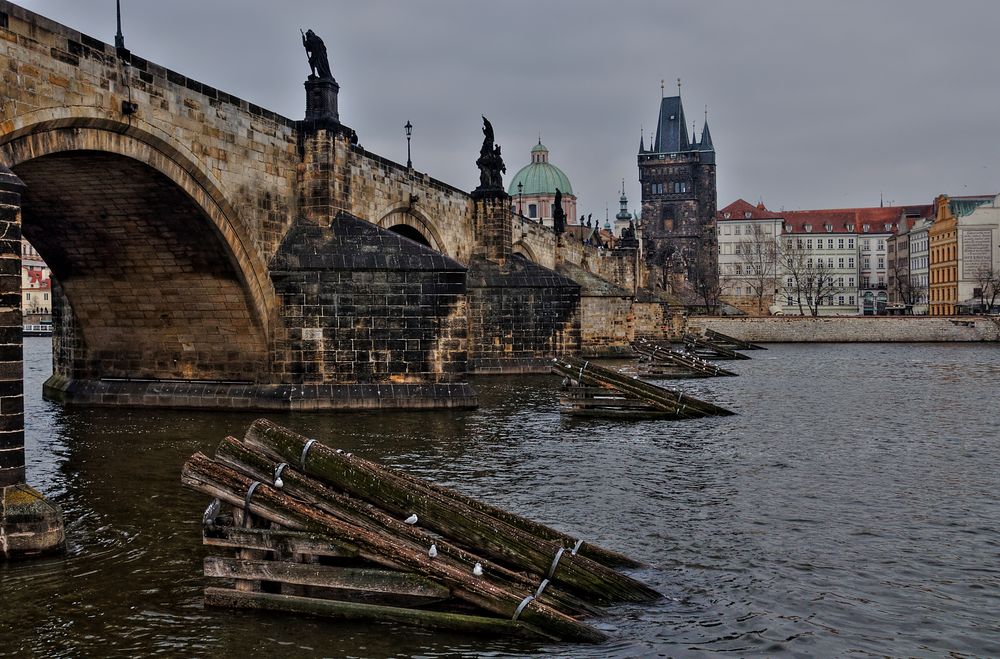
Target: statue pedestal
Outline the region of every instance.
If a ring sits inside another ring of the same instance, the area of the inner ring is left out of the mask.
[[[306,91],[306,121],[332,122],[339,123],[338,99],[339,85],[333,78],[317,78],[311,76],[304,84]]]

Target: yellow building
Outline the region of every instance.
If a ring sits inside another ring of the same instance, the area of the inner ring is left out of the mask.
[[[958,300],[958,232],[957,219],[953,216],[948,195],[939,195],[935,200],[935,219],[928,232],[929,240],[929,316],[949,316],[955,314]]]

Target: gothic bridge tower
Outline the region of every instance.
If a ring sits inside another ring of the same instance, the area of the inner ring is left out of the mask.
[[[668,288],[671,283],[685,279],[694,286],[715,286],[718,280],[714,220],[717,204],[716,173],[716,156],[706,118],[700,141],[689,135],[678,86],[678,96],[661,98],[655,137],[647,150],[641,138],[638,156],[641,189],[642,227],[646,262],[650,269],[650,287]]]

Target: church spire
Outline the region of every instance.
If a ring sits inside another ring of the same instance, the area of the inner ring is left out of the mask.
[[[645,152],[644,141],[644,129],[641,125],[640,130],[640,139],[639,152],[640,154]]]

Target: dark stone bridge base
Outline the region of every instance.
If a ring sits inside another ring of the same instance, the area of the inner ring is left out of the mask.
[[[43,398],[69,406],[116,406],[257,411],[296,411],[390,409],[470,409],[478,406],[477,393],[470,383],[422,383],[279,385],[174,381],[73,380],[54,374],[43,386]]]
[[[0,558],[7,560],[41,556],[61,551],[65,544],[64,526],[60,509],[56,506],[47,502],[41,494],[26,484],[23,483],[0,488]]]

